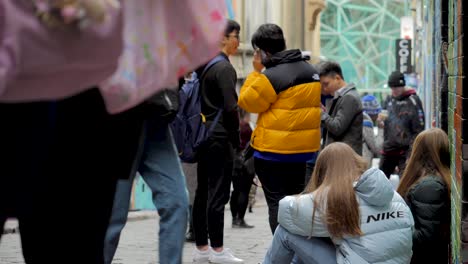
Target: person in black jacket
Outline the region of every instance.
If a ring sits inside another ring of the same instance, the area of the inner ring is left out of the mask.
[[[212,66],[202,75],[198,69],[197,73],[200,78],[202,100],[201,105],[203,115],[206,116],[206,126],[211,127],[219,110],[223,112],[215,126],[212,134],[199,150],[197,177],[198,183],[192,213],[196,247],[193,256],[193,261],[198,263],[210,261],[216,263],[244,263],[241,259],[235,257],[228,249],[224,248],[223,238],[224,222],[224,209],[229,199],[234,157],[234,150],[239,148],[240,143],[239,126],[239,116],[237,102],[236,84],[237,78],[236,71],[229,61],[228,56],[236,54],[239,44],[240,25],[236,21],[229,20],[221,44],[220,56],[225,58]],[[205,65],[199,68],[204,69]],[[208,236],[210,241],[208,244]]]
[[[415,229],[413,235],[413,255],[411,264],[422,264],[430,263],[437,264],[448,263],[449,255],[450,209],[450,162],[449,143],[447,135],[443,130],[437,128],[433,128],[420,133],[415,139],[412,152],[397,191],[404,197],[413,215],[415,223]]]
[[[385,108],[388,112],[388,117],[384,120],[384,136],[383,151],[380,165],[380,169],[385,173],[387,177],[394,173],[396,166],[398,166],[400,176],[403,171],[405,166],[407,155],[410,151],[411,146],[415,138],[424,128],[424,113],[421,101],[417,95],[415,90],[407,87],[403,74],[397,71],[393,71],[389,77],[388,81],[388,85],[392,90],[392,98],[386,103]]]
[[[249,157],[247,154],[251,136],[252,134],[252,129],[249,122],[250,120],[250,114],[247,112],[241,109],[240,114],[241,119],[240,126],[241,144],[238,152],[236,155],[234,162],[233,177],[232,175],[233,190],[231,194],[230,204],[230,208],[233,219],[232,224],[232,228],[253,228],[254,226],[247,224],[244,218],[249,202],[249,195],[255,174],[253,167],[253,157]],[[251,169],[248,168],[249,164]]]

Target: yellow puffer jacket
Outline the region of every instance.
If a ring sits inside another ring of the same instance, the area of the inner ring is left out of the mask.
[[[252,113],[259,113],[256,130],[252,133],[251,146],[258,151],[282,154],[292,154],[316,152],[320,149],[320,103],[321,90],[318,73],[312,66],[303,60],[299,50],[290,50],[275,54],[270,63],[274,65],[269,67],[263,73],[253,72],[249,75],[241,89],[238,103],[241,108]]]

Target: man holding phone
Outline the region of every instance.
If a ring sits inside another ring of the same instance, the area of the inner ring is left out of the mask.
[[[254,156],[255,171],[261,181],[269,209],[269,222],[273,234],[277,226],[278,203],[284,196],[300,193],[304,189],[306,162],[314,159],[320,148],[320,96],[321,92],[319,73],[313,66],[306,62],[300,50],[296,49],[287,50],[283,33],[281,28],[274,24],[264,24],[259,27],[252,37],[252,45],[255,50],[253,61],[254,72],[250,73],[241,89],[238,102],[239,106],[250,113],[258,113],[257,125],[251,136],[251,145],[255,151]]]

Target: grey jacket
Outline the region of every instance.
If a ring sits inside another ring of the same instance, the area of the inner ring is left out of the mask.
[[[382,171],[374,168],[365,172],[355,184],[355,191],[359,205],[361,220],[361,228],[363,235],[359,237],[347,237],[341,239],[332,238],[337,247],[337,264],[364,264],[368,263],[391,264],[405,264],[410,263],[412,255],[412,236],[414,224],[413,217],[409,208],[399,194],[394,191],[391,184]],[[288,196],[282,199],[279,204],[278,223],[291,233],[302,236],[325,237],[330,237],[326,224],[323,220],[325,210],[317,208],[313,222],[312,217],[314,206],[314,193],[295,196]]]
[[[323,112],[321,117],[324,130],[324,147],[334,142],[342,142],[349,145],[360,155],[362,155],[362,144],[363,140],[362,135],[362,124],[363,120],[361,99],[354,84],[350,83],[337,93],[333,99],[328,101],[326,108],[327,112]]]

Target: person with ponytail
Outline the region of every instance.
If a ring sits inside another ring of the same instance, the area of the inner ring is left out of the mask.
[[[412,235],[414,222],[410,210],[400,195],[395,191],[383,172],[376,168],[368,169],[367,161],[360,156],[350,147],[344,143],[337,142],[329,145],[319,154],[314,172],[304,192],[296,196],[288,196],[280,201],[278,219],[279,225],[275,232],[273,240],[264,260],[264,264],[289,263],[295,258],[295,263],[357,263],[361,264],[370,263],[402,264],[410,262],[412,254]]]
[[[415,223],[415,231],[413,234],[413,256],[411,264],[428,263],[448,263],[449,257],[450,221],[450,162],[449,143],[447,134],[442,130],[438,128],[433,128],[420,133],[416,138],[414,142],[412,151],[397,191],[405,199],[413,214]]]

